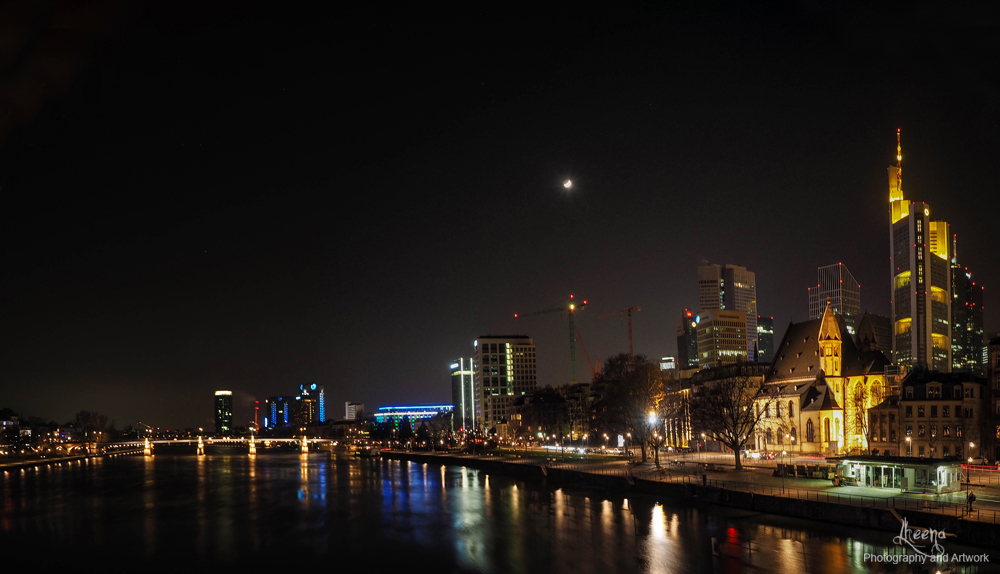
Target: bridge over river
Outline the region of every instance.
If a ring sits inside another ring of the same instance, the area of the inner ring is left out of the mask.
[[[199,437],[183,439],[145,439],[141,441],[128,441],[105,443],[101,445],[112,448],[141,448],[147,456],[154,455],[158,450],[176,453],[190,452],[194,454],[203,455],[207,451],[221,448],[246,450],[250,455],[255,455],[258,449],[262,449],[298,447],[301,452],[307,452],[311,449],[330,447],[336,442],[330,439],[302,437],[282,438],[270,438],[262,439],[254,437]]]

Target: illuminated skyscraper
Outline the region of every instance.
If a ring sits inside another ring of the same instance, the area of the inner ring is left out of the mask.
[[[325,390],[323,385],[319,385],[315,383],[309,384],[301,384],[292,411],[294,422],[298,425],[305,425],[320,422],[325,422],[326,418],[325,399]]]
[[[475,356],[473,366],[476,390],[475,416],[477,429],[487,432],[497,424],[506,422],[509,415],[509,407],[513,397],[526,395],[537,389],[535,354],[535,347],[532,339],[525,335],[498,336],[488,335],[479,338],[475,343]]]
[[[689,309],[684,309],[678,322],[677,329],[678,367],[681,370],[698,368],[697,335],[696,329],[697,325],[697,317],[694,312]]]
[[[712,264],[698,267],[699,305],[699,313],[716,309],[744,312],[746,323],[746,334],[747,356],[751,356],[757,346],[757,332],[756,319],[758,315],[757,310],[755,273],[740,266]],[[699,357],[705,356],[700,347],[698,353]]]
[[[717,310],[704,311],[699,314],[697,324],[698,348],[698,366],[703,369],[711,367],[740,362],[747,362],[748,355],[746,346],[747,326],[746,314],[739,311]]]
[[[757,333],[758,337],[757,344],[757,362],[764,363],[771,363],[773,359],[774,345],[773,316],[767,317],[757,316]]]
[[[221,435],[229,434],[232,430],[233,424],[233,395],[232,391],[226,390],[220,390],[215,392],[215,420],[216,434]]]
[[[475,423],[475,392],[473,372],[473,358],[461,358],[452,362],[450,366],[451,371],[452,397],[454,408],[453,430],[466,429],[472,431]]]
[[[893,326],[893,362],[900,367],[923,365],[933,370],[950,372],[952,367],[951,271],[949,257],[949,235],[947,222],[930,220],[930,205],[904,200],[901,170],[901,148],[897,130],[897,166],[888,168],[890,204],[891,303]]]
[[[847,329],[851,335],[855,335],[860,317],[860,286],[854,277],[842,263],[817,268],[817,286],[808,288],[809,304],[809,320],[822,318],[828,300],[834,314],[844,316]]]
[[[291,407],[289,397],[279,396],[272,396],[265,399],[265,416],[263,426],[266,428],[280,428],[289,425],[291,414]]]
[[[961,267],[957,260],[957,235],[952,235],[951,275],[952,283],[952,362],[954,371],[970,373],[979,376],[986,376],[984,360],[986,347],[983,324],[983,287],[974,281],[967,267]]]

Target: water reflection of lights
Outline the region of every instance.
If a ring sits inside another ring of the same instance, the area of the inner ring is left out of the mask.
[[[155,553],[156,531],[156,516],[155,493],[156,485],[154,469],[154,463],[152,457],[144,457],[144,479],[143,506],[144,510],[143,515],[144,519],[145,551],[147,556],[151,556]]]
[[[648,557],[648,572],[658,572],[670,573],[684,570],[683,559],[677,555],[677,545],[678,516],[672,513],[670,517],[666,515],[663,505],[657,502],[652,509],[650,521],[649,535],[645,542],[645,552]],[[668,529],[668,519],[670,524]]]

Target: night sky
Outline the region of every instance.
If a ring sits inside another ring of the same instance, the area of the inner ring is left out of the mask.
[[[344,400],[379,405],[450,402],[449,362],[470,353],[479,334],[529,334],[537,345],[539,383],[557,385],[570,380],[566,316],[512,317],[562,305],[571,292],[591,302],[577,320],[592,359],[627,350],[625,317],[597,318],[621,307],[642,306],[634,321],[636,351],[655,357],[676,354],[675,324],[682,308],[697,306],[696,267],[704,262],[741,264],[756,273],[759,313],[774,316],[778,338],[789,321],[807,320],[806,287],[815,283],[817,267],[842,261],[861,282],[863,310],[889,314],[888,198],[886,168],[894,162],[896,128],[902,128],[905,193],[951,224],[959,239],[959,259],[985,287],[986,332],[1000,331],[996,225],[1000,196],[995,171],[1000,144],[1000,35],[977,27],[943,31],[935,24],[964,24],[960,14],[899,15],[773,3],[767,9],[700,3],[682,8],[637,4],[601,9],[470,3],[458,10],[382,4],[309,13],[302,6],[101,2],[77,8],[57,3],[0,7],[0,170],[3,246],[0,406],[63,423],[83,408],[106,413],[121,426],[140,420],[163,428],[213,426],[212,395],[217,388],[235,391],[238,425],[250,421],[252,400],[292,392],[302,382],[326,384],[329,415],[342,418]],[[581,379],[588,370],[578,350]]]

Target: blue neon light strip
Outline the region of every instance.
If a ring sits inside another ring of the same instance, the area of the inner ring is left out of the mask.
[[[400,410],[416,410],[439,409],[453,409],[455,405],[414,405],[412,406],[397,406],[379,407],[379,411]]]

